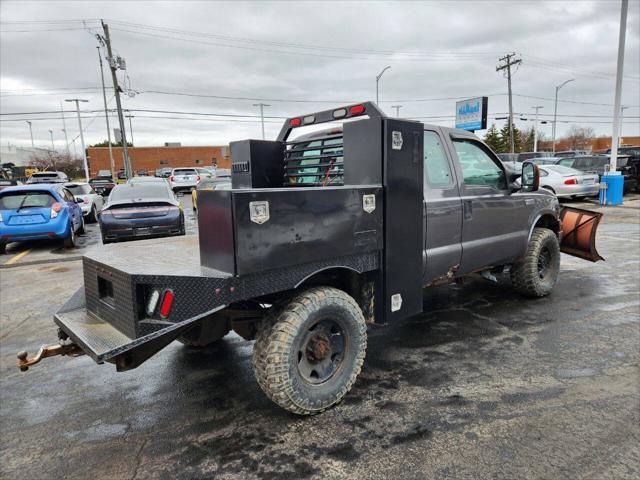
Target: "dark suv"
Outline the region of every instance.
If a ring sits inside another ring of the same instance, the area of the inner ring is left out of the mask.
[[[591,155],[587,156],[579,156],[568,158],[561,158],[556,164],[573,168],[588,173],[595,173],[601,176],[605,173],[606,167],[610,162],[610,155]],[[633,174],[632,168],[628,164],[629,157],[625,155],[619,155],[617,159],[617,165],[616,170],[621,172],[624,177],[624,193],[634,188],[638,189],[637,182],[637,178]]]
[[[618,155],[628,156],[627,165],[629,167],[630,175],[634,178],[636,182],[635,186],[636,192],[640,192],[640,144],[635,146],[623,146],[618,149]],[[607,149],[607,154],[611,154],[611,149]]]

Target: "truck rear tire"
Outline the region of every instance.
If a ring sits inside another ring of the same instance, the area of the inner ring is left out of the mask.
[[[511,267],[510,276],[514,287],[522,294],[533,297],[542,297],[550,294],[556,284],[560,267],[560,249],[558,239],[554,232],[545,228],[534,228],[525,256]]]
[[[205,347],[220,340],[231,331],[230,322],[226,319],[212,319],[205,319],[178,339],[183,344],[193,347]]]
[[[355,300],[343,291],[330,287],[315,287],[304,291],[293,297],[282,308],[275,307],[273,312],[260,325],[254,346],[252,361],[257,382],[270,399],[283,408],[296,414],[307,415],[319,413],[339,402],[351,388],[362,368],[366,350],[366,323],[361,310]]]

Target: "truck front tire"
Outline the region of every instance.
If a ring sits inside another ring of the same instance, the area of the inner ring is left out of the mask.
[[[263,321],[258,331],[253,351],[252,363],[257,382],[270,399],[283,408],[296,414],[307,415],[319,413],[339,402],[351,388],[362,368],[366,349],[366,324],[361,309],[353,298],[343,291],[332,287],[315,287],[304,291],[293,297],[282,307],[274,307],[274,311]]]
[[[542,297],[550,294],[556,284],[560,267],[560,249],[558,239],[554,232],[545,228],[534,228],[525,256],[511,267],[510,276],[514,287],[522,294],[533,297]]]

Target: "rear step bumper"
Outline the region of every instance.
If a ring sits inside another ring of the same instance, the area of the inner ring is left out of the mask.
[[[198,315],[137,338],[131,338],[86,309],[84,287],[81,287],[71,298],[54,316],[54,321],[70,339],[97,363],[109,362],[115,364],[119,372],[135,368],[194,326],[198,321],[226,307],[222,305]]]

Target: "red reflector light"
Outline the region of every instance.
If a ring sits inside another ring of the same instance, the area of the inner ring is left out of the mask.
[[[294,118],[290,120],[290,126],[293,127],[297,127],[301,125],[301,119],[299,118]]]
[[[166,290],[164,294],[160,308],[160,316],[163,318],[167,318],[171,310],[174,297],[174,293],[170,290]]]
[[[60,203],[56,202],[51,207],[52,210],[57,213],[61,211],[62,207],[62,206]]]
[[[174,180],[174,176],[170,176],[169,179],[172,183]]]
[[[577,180],[578,179],[573,178],[565,180],[564,184],[569,185],[574,185],[578,183]]]
[[[365,106],[363,105],[356,105],[351,107],[350,106],[349,111],[350,115],[359,115],[364,113],[365,111]]]

